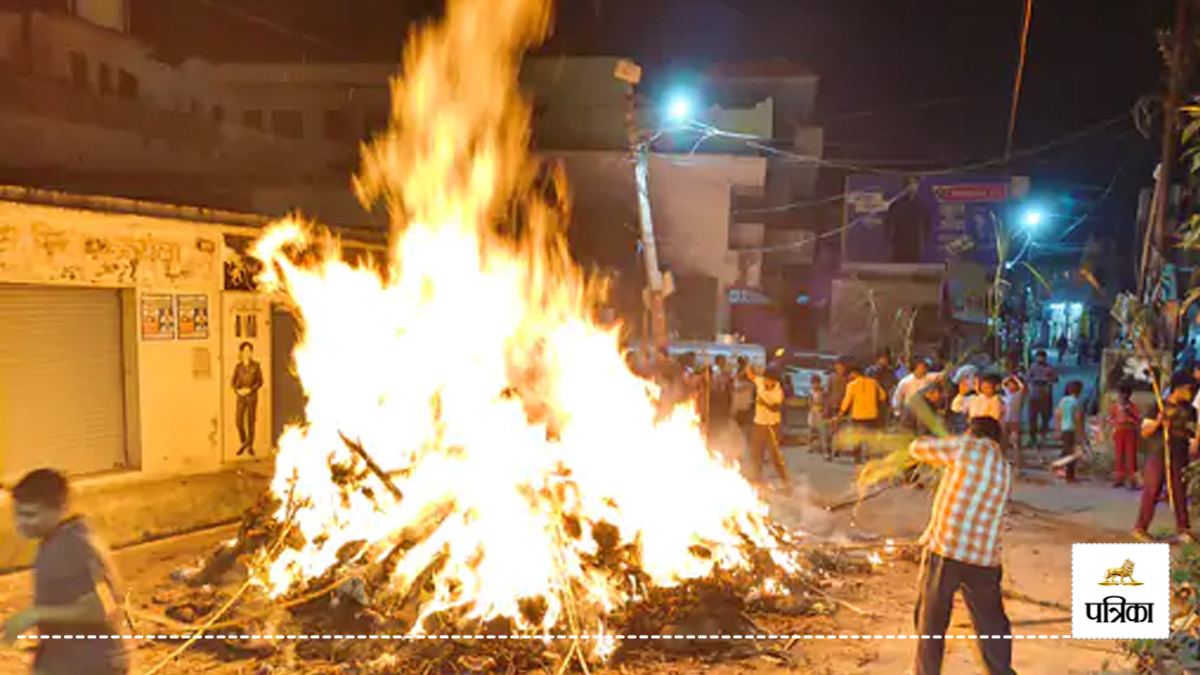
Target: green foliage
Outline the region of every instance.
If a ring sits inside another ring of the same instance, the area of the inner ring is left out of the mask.
[[[1200,546],[1188,544],[1182,547],[1172,564],[1171,576],[1172,590],[1172,632],[1170,638],[1163,640],[1138,640],[1126,641],[1121,644],[1127,653],[1136,660],[1138,674],[1178,674],[1200,673],[1200,592]],[[1200,472],[1194,472],[1189,490],[1196,490]]]

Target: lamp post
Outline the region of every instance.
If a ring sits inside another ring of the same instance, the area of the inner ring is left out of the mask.
[[[631,152],[635,168],[635,183],[638,197],[641,247],[647,282],[644,300],[649,309],[652,330],[651,337],[654,347],[663,349],[668,343],[664,306],[663,275],[659,265],[652,218],[648,184],[649,144],[644,140],[638,123],[634,88],[641,81],[641,68],[630,60],[620,60],[617,65],[614,74],[616,78],[626,83],[626,118]],[[653,356],[657,359],[657,348]]]

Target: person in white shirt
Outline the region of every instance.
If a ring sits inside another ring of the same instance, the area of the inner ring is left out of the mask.
[[[950,404],[947,419],[949,429],[952,434],[963,433],[967,427],[969,416],[969,403],[977,394],[973,375],[968,378],[960,374],[955,381],[957,392]]]
[[[979,382],[979,387],[977,393],[966,401],[966,411],[968,421],[977,417],[986,417],[994,419],[998,422],[1002,422],[1004,418],[1004,403],[999,394],[999,390],[1001,381],[999,376],[994,374],[987,374]]]
[[[914,363],[912,372],[904,376],[899,382],[892,393],[891,407],[900,417],[901,425],[907,430],[915,430],[917,426],[917,420],[911,405],[928,387],[942,380],[946,372],[929,373],[929,364],[923,359],[917,359]]]
[[[779,444],[779,432],[785,395],[776,370],[772,368],[763,373],[756,368],[747,370],[747,377],[754,383],[756,391],[754,422],[750,442],[749,472],[752,482],[761,482],[763,475],[763,465],[768,459],[768,454],[783,484],[785,492],[790,491],[790,475]]]

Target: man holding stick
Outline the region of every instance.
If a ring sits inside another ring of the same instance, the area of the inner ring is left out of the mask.
[[[1154,417],[1147,417],[1142,423],[1141,434],[1147,440],[1148,452],[1143,472],[1143,490],[1140,509],[1133,537],[1140,541],[1155,541],[1147,532],[1153,518],[1157,502],[1165,487],[1170,505],[1174,511],[1180,543],[1192,543],[1196,540],[1190,530],[1186,488],[1183,476],[1191,457],[1195,452],[1196,424],[1197,412],[1192,405],[1195,383],[1188,374],[1179,374],[1171,379],[1171,388],[1162,407]]]
[[[1012,675],[1012,625],[1005,611],[1002,594],[1001,533],[1013,477],[1000,444],[1001,429],[999,420],[981,416],[970,420],[970,429],[966,435],[938,439],[926,438],[915,440],[908,451],[914,461],[945,468],[934,502],[930,521],[920,541],[923,547],[918,600],[915,612],[916,633],[920,635],[914,675],[939,675],[942,670],[946,632],[949,627],[955,596],[961,588],[977,634],[1003,637],[978,641],[987,675]]]

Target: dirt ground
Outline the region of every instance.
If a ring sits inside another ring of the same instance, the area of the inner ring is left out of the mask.
[[[756,617],[761,627],[772,632],[813,637],[796,641],[790,650],[791,666],[765,657],[711,662],[674,658],[619,668],[624,673],[707,673],[725,675],[737,673],[837,675],[855,673],[905,673],[910,665],[915,643],[905,638],[911,631],[917,569],[914,563],[890,560],[870,575],[846,578],[828,592],[846,605],[831,617],[782,618]],[[928,491],[897,489],[861,505],[856,514],[849,509],[832,515],[819,506],[844,495],[848,480],[835,478],[848,469],[834,466],[805,465],[816,460],[794,454],[796,473],[809,476],[808,484],[825,486],[821,491],[804,485],[790,498],[771,498],[779,519],[820,537],[875,535],[914,540],[924,525],[930,497]],[[1071,542],[1120,541],[1119,535],[1041,512],[1018,508],[1005,541],[1006,586],[1039,600],[1070,605]],[[134,605],[150,606],[152,597],[170,584],[169,573],[192,562],[230,536],[232,530],[212,531],[118,552],[117,561],[127,582]],[[1015,669],[1024,675],[1065,675],[1132,672],[1114,642],[1035,638],[1015,642]],[[1007,605],[1017,633],[1024,636],[1064,636],[1070,633],[1069,613],[1013,600]],[[256,674],[270,672],[252,658],[222,662],[212,656],[192,649],[158,673],[171,674]],[[21,574],[0,578],[0,611],[7,615],[29,601],[29,575]],[[948,644],[945,673],[952,675],[982,672],[971,640]],[[177,641],[143,645],[138,652],[136,673],[144,674],[178,646]],[[12,648],[0,651],[0,675],[28,672],[28,654]],[[952,634],[970,635],[969,619],[961,605],[956,612]]]

